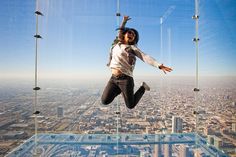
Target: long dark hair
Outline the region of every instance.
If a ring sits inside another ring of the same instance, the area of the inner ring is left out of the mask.
[[[129,43],[130,45],[134,45],[138,43],[139,39],[139,34],[137,30],[133,28],[126,28],[125,27],[124,32],[123,34],[127,33],[129,31],[133,31],[135,34],[135,38],[133,42]]]
[[[138,43],[139,39],[139,34],[137,30],[133,28],[130,28],[127,27],[123,28],[119,28],[115,30],[119,30],[122,31],[122,37],[123,35],[122,40],[123,40],[124,35],[129,31],[133,31],[135,34],[135,38],[133,42],[129,43],[130,45],[134,45]]]

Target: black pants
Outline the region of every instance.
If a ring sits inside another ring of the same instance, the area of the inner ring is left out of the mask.
[[[145,88],[142,86],[137,90],[135,94],[134,93],[134,81],[132,77],[123,74],[119,76],[112,76],[107,84],[107,85],[104,90],[101,100],[104,105],[108,105],[109,104],[113,101],[115,97],[121,93],[122,93],[123,96],[127,107],[130,109],[134,108],[137,104],[145,92]]]

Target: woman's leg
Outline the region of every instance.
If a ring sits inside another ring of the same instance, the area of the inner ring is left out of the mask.
[[[115,79],[111,77],[104,90],[102,95],[101,100],[102,104],[107,105],[111,103],[117,95],[119,95],[121,92],[120,88],[117,86],[114,80]]]
[[[127,76],[127,78],[123,80],[119,83],[119,86],[121,90],[127,107],[130,109],[134,108],[140,100],[143,95],[145,92],[145,88],[142,86],[137,90],[135,94],[134,93],[134,82],[132,77]]]

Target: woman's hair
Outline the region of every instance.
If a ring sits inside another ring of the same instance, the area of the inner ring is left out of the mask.
[[[133,45],[134,45],[138,43],[139,39],[139,34],[137,30],[133,28],[125,28],[124,31],[123,35],[124,34],[125,34],[129,31],[133,31],[135,34],[135,38],[133,42],[128,44]]]
[[[119,28],[115,30],[120,30],[122,34],[123,35],[119,36],[120,40],[122,41],[124,39],[124,35],[129,31],[133,31],[135,34],[135,38],[133,42],[128,44],[133,45],[134,45],[138,43],[139,39],[139,34],[137,30],[133,28],[130,28],[126,27],[124,28]]]

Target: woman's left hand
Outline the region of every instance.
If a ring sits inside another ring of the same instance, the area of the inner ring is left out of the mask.
[[[172,68],[164,66],[162,63],[159,67],[160,71],[161,69],[166,75],[166,72],[171,72],[172,70]]]

